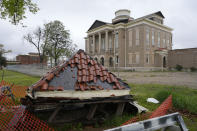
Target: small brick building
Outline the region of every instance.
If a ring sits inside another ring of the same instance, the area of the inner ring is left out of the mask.
[[[20,62],[20,64],[39,64],[40,63],[40,59],[38,53],[28,53],[28,55],[20,55],[16,56],[16,60]],[[45,59],[43,62],[43,64],[47,65],[45,64],[47,64],[47,60]]]
[[[168,52],[168,67],[171,68],[175,68],[178,63],[180,65],[183,66],[183,68],[189,68],[193,67],[197,68],[197,48],[188,48],[184,49],[178,49],[172,50]]]

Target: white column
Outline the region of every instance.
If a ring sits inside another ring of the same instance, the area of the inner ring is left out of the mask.
[[[88,51],[90,50],[90,46],[89,37],[87,37],[87,46],[86,44],[87,48],[87,53],[91,53]]]
[[[93,33],[93,55],[95,52],[95,35]]]
[[[107,52],[108,48],[108,31],[106,29],[105,34],[105,49]]]
[[[101,47],[101,33],[99,31],[99,48],[98,53],[100,53]]]

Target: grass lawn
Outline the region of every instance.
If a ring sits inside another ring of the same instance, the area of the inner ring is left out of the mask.
[[[184,109],[187,108],[188,108],[188,110],[196,111],[196,114],[197,114],[197,94],[197,90],[196,89],[192,89],[185,87],[177,86],[173,86],[154,84],[130,84],[131,88],[131,93],[138,102],[141,105],[147,108],[151,111],[153,111],[161,104],[154,104],[146,102],[146,99],[150,97],[154,97],[154,98],[158,97],[158,94],[162,94],[159,92],[168,92],[172,93],[173,97],[173,107],[175,103],[176,104],[183,103]],[[186,114],[182,114],[182,116],[184,120],[187,127],[191,131],[196,131],[197,129],[197,115],[190,115]],[[177,106],[181,109],[183,109],[179,106]],[[186,106],[190,105],[189,106],[189,107]],[[179,97],[180,96],[182,97]]]
[[[4,74],[3,80],[7,81],[5,82],[14,83],[16,85],[25,86],[29,86],[31,85],[40,79],[40,77],[31,76],[17,72],[14,71],[4,70]],[[0,71],[0,80],[2,80],[2,76],[3,72],[1,69]]]
[[[158,97],[158,95],[162,94],[161,92],[168,92],[172,93],[178,99],[174,99],[172,100],[176,102],[172,102],[179,108],[182,109],[181,105],[182,105],[188,110],[190,110],[193,112],[197,111],[197,90],[184,87],[176,86],[170,86],[155,84],[130,84],[131,88],[131,93],[138,102],[141,105],[147,108],[151,111],[153,111],[161,104],[154,104],[146,102],[146,99],[150,97],[154,97],[154,98]],[[35,77],[12,71],[5,71],[4,74],[4,80],[8,82],[14,83],[15,85],[28,86],[29,86],[34,83],[40,79],[40,77]],[[103,127],[112,127],[120,125],[124,122],[129,119],[128,115],[126,116],[113,118],[109,120],[104,123]],[[183,115],[184,120],[187,126],[190,130],[191,131],[196,131],[197,129],[197,117],[195,116],[187,115]],[[55,129],[64,129],[72,127],[72,125],[65,125],[65,127],[58,127]],[[80,130],[84,127],[79,123],[77,126],[77,130],[80,129]],[[0,71],[0,76],[2,75],[2,71]],[[163,93],[165,96],[167,94]],[[100,126],[101,125],[97,126],[100,127]],[[182,103],[183,100],[183,104]]]

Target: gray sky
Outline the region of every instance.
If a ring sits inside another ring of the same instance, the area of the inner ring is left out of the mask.
[[[63,0],[31,0],[37,3],[40,10],[36,15],[27,14],[27,19],[22,22],[29,27],[24,28],[20,26],[15,26],[7,21],[0,19],[0,43],[4,44],[6,49],[11,49],[13,52],[7,55],[8,58],[12,58],[18,54],[25,54],[29,52],[36,52],[35,48],[26,43],[23,39],[24,34],[31,32],[37,27],[54,20],[60,20],[65,25],[66,29],[70,29],[71,37],[74,43],[78,45],[78,48],[85,49],[85,44],[84,37],[86,36],[86,32],[91,25],[96,19],[107,22],[111,22],[112,18],[114,18],[114,12],[119,9],[127,9],[131,10],[131,17],[137,18],[146,15],[153,13],[157,11],[162,11],[165,17],[164,24],[174,29],[173,34],[173,49],[182,48],[190,48],[197,47],[197,8],[197,0]]]

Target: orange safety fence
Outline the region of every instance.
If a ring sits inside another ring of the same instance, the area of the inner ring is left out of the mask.
[[[14,85],[10,83],[3,80],[2,80],[0,84],[1,88],[3,86],[9,86],[11,89],[13,94],[16,98],[25,97],[27,88],[29,87],[25,86],[20,86]]]
[[[8,130],[15,131],[22,130],[26,131],[33,130],[41,130],[54,131],[54,129],[49,127],[47,123],[42,120],[41,120],[34,115],[28,111],[27,111],[25,106],[21,105],[20,106],[20,102],[17,102],[12,99],[9,95],[4,94],[4,92],[0,92],[0,130]],[[11,89],[11,90],[14,95],[15,98],[19,97],[23,97],[25,96],[25,92],[27,88],[28,87],[17,86],[11,85],[11,84],[4,81],[0,83],[0,91],[3,87],[12,86]]]
[[[54,129],[49,127],[46,122],[43,121],[38,118],[26,110],[25,111],[25,106],[20,105],[20,102],[12,101],[14,100],[10,97],[5,95],[1,92],[1,88],[7,86],[9,86],[11,90],[11,91],[15,98],[20,98],[25,96],[26,95],[26,91],[28,87],[18,86],[13,85],[5,81],[1,81],[0,86],[0,130],[14,130],[12,131],[18,130],[22,130],[26,131],[31,130],[51,130],[53,131]],[[172,95],[170,95],[153,113],[149,112],[142,115],[140,117],[138,116],[132,118],[126,122],[121,125],[126,125],[135,122],[142,120],[140,119],[145,119],[157,117],[161,116],[166,115],[168,110],[172,108]]]
[[[130,124],[136,122],[141,120],[139,119],[144,119],[142,120],[156,117],[159,117],[167,114],[168,113],[168,109],[169,111],[172,107],[172,95],[170,95],[156,110],[152,112],[148,112],[144,114],[143,113],[140,117],[138,116],[134,117],[122,124],[122,126],[125,125]]]

